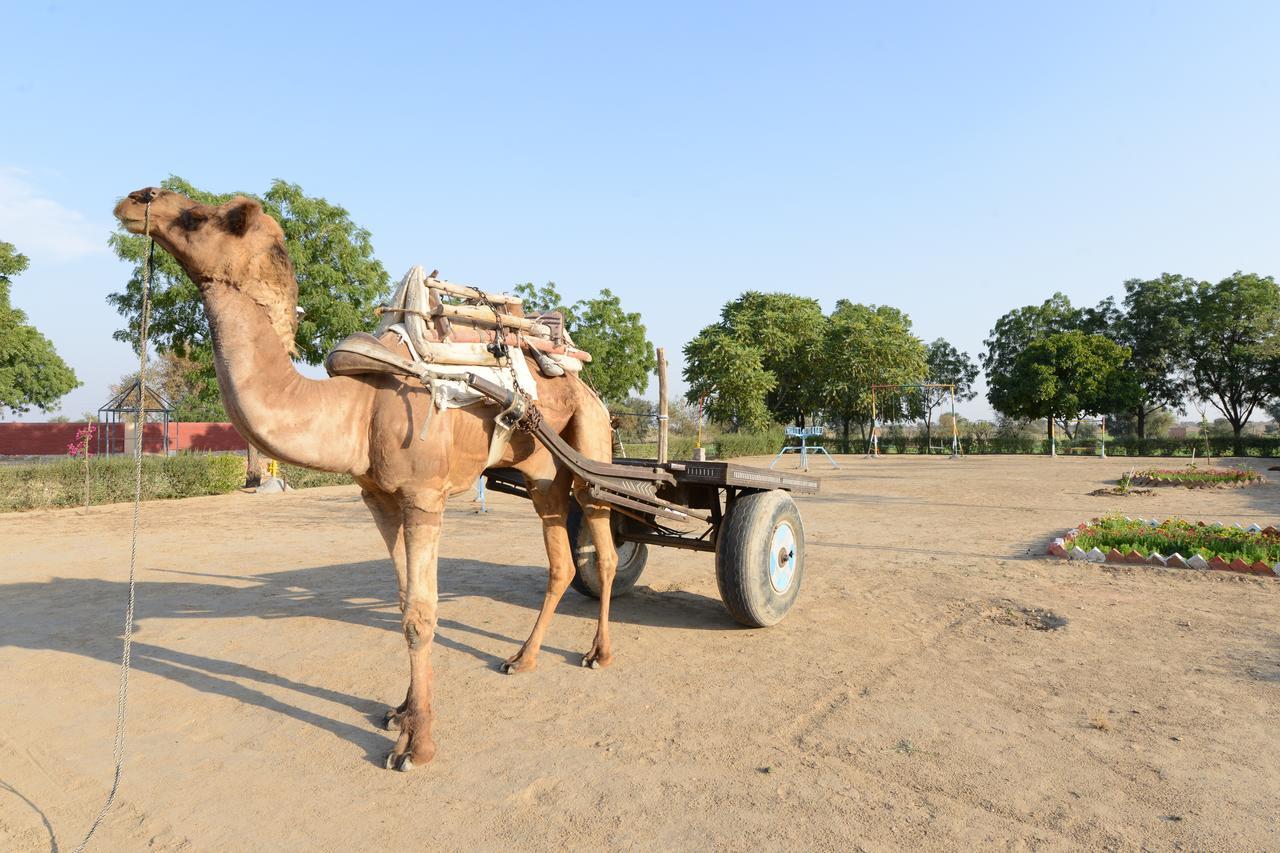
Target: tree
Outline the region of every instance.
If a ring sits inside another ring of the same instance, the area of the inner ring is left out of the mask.
[[[389,278],[381,263],[374,258],[370,232],[354,224],[346,210],[321,198],[306,196],[298,185],[276,179],[260,198],[264,211],[280,222],[298,282],[298,304],[303,310],[295,338],[299,360],[316,365],[341,338],[372,326],[374,308],[388,297]],[[173,258],[157,246],[151,285],[150,338],[159,352],[170,352],[195,364],[201,381],[201,406],[211,406],[219,400],[213,370],[212,345],[198,290]],[[109,295],[108,300],[127,320],[127,327],[114,333],[115,338],[137,346],[137,322],[141,304],[142,264],[148,248],[146,237],[118,231],[111,236],[110,244],[120,258],[135,265],[125,291]],[[161,185],[205,204],[222,204],[237,193],[213,194],[198,189],[178,176],[171,176]]]
[[[1009,312],[999,318],[984,343],[986,349],[980,356],[981,363],[989,379],[1009,373],[1019,355],[1033,340],[1057,332],[1080,328],[1082,321],[1082,312],[1072,306],[1067,296],[1058,292],[1039,306],[1026,306]]]
[[[1277,427],[1280,427],[1280,399],[1277,399],[1270,402],[1265,409],[1267,413]]]
[[[702,329],[697,337],[684,347],[686,362],[684,377],[691,387],[686,397],[693,404],[703,395],[708,399],[707,414],[713,419],[733,424],[735,428],[760,428],[772,421],[793,421],[800,425],[821,406],[821,374],[817,367],[826,319],[817,300],[790,294],[749,291],[723,306],[720,321]],[[750,354],[743,364],[715,353],[717,346],[738,355]]]
[[[1273,278],[1237,272],[1215,284],[1203,282],[1196,285],[1188,313],[1189,343],[1188,351],[1192,386],[1199,397],[1208,401],[1224,415],[1233,430],[1235,456],[1244,454],[1241,432],[1255,409],[1280,393],[1280,290]]]
[[[1111,337],[1120,316],[1111,298],[1104,300],[1095,308],[1075,308],[1064,294],[1058,292],[1039,306],[1026,306],[1007,313],[998,320],[984,343],[987,349],[980,357],[988,379],[988,400],[999,413],[1010,414],[1000,408],[999,395],[993,390],[1006,385],[1015,363],[1025,349],[1034,341],[1056,333],[1072,330]],[[1079,418],[1063,416],[1060,421],[1069,438]],[[1049,424],[1047,430],[1052,438],[1053,425]]]
[[[1188,308],[1197,282],[1184,276],[1165,273],[1153,280],[1131,279],[1125,282],[1124,312],[1117,317],[1113,327],[1116,340],[1130,349],[1132,354],[1126,369],[1134,374],[1136,391],[1133,407],[1137,438],[1146,438],[1148,416],[1164,408],[1181,412],[1188,389],[1188,381],[1183,370],[1188,346]]]
[[[764,399],[778,381],[772,373],[763,368],[761,352],[720,325],[713,325],[705,328],[683,348],[685,363],[683,376],[689,387],[685,397],[692,405],[702,399],[704,413],[709,419],[729,424],[735,430],[753,430],[765,428],[772,420]]]
[[[774,376],[775,384],[766,392],[765,404],[775,421],[804,425],[808,416],[820,408],[822,400],[821,351],[827,319],[816,299],[789,294],[748,291],[723,308],[721,324],[759,351],[762,367]]]
[[[848,447],[851,423],[865,424],[871,421],[871,385],[876,384],[904,384],[921,382],[927,371],[927,352],[923,343],[911,333],[911,322],[906,314],[890,306],[870,306],[842,300],[837,303],[827,326],[818,373],[822,378],[822,409],[841,424],[844,447]],[[902,394],[877,396],[877,414],[887,421],[898,421],[907,415]]]
[[[618,296],[606,288],[596,297],[577,301],[572,307],[566,306],[554,283],[550,282],[539,288],[528,282],[515,286],[515,293],[523,298],[525,314],[530,315],[558,311],[563,314],[567,330],[577,346],[591,354],[593,360],[584,367],[583,377],[608,404],[622,403],[631,392],[642,392],[647,388],[649,374],[657,367],[655,352],[639,313],[625,311]]]
[[[0,240],[0,413],[5,409],[22,414],[34,406],[46,412],[69,392],[81,384],[73,371],[57,353],[52,343],[33,326],[28,323],[25,313],[11,305],[11,280],[26,270],[29,264],[28,258],[18,252],[12,244]]]
[[[978,368],[967,353],[960,352],[944,339],[940,338],[929,344],[926,356],[927,370],[925,382],[935,384],[948,384],[954,386],[955,402],[972,400],[977,394],[971,389],[978,373]],[[921,404],[924,412],[926,443],[927,450],[931,453],[931,434],[932,412],[947,396],[949,390],[942,388],[923,388]]]
[[[197,362],[181,357],[170,351],[162,351],[150,363],[148,369],[148,385],[163,395],[173,407],[172,419],[181,422],[222,422],[228,419],[221,402],[216,382],[209,378]],[[138,377],[137,370],[122,376],[119,382],[112,386],[112,393],[116,394],[136,381]]]
[[[540,287],[535,286],[531,281],[515,285],[514,294],[520,297],[523,302],[522,307],[526,316],[531,316],[558,311],[564,315],[568,324],[572,311],[565,303],[554,282],[548,282]]]
[[[1101,335],[1072,330],[1054,333],[1032,340],[1015,358],[1008,372],[994,375],[989,395],[996,410],[1013,417],[1046,419],[1051,451],[1056,454],[1054,439],[1054,420],[1075,420],[1110,410],[1118,400],[1130,399],[1132,378],[1122,368],[1131,351]]]

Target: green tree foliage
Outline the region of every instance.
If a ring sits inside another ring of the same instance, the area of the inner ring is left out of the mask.
[[[262,197],[246,193],[213,194],[199,189],[175,175],[161,185],[205,204],[220,204],[239,194],[257,198],[282,227],[299,286],[298,304],[303,310],[295,339],[300,360],[318,365],[334,344],[355,331],[366,330],[373,324],[373,309],[388,296],[389,278],[381,263],[374,258],[370,232],[354,224],[346,210],[321,198],[306,196],[298,185],[276,179]],[[213,373],[212,345],[198,290],[171,256],[157,246],[151,293],[150,338],[160,352],[170,352],[197,365],[200,375],[200,406],[217,406],[219,399]],[[147,239],[119,230],[109,240],[119,258],[135,266],[124,292],[110,294],[108,300],[128,321],[114,336],[135,346],[141,300],[141,277]]]
[[[999,318],[984,343],[986,350],[979,356],[990,386],[997,376],[1006,376],[1012,371],[1015,361],[1026,347],[1034,340],[1058,332],[1082,328],[1083,313],[1073,306],[1067,296],[1059,292],[1040,305],[1026,306],[1010,312]],[[1001,411],[988,394],[989,399],[996,411]]]
[[[988,400],[999,413],[1014,414],[1000,408],[1002,395],[994,390],[998,387],[1008,387],[1016,361],[1030,344],[1053,334],[1068,331],[1078,331],[1090,335],[1100,335],[1115,339],[1115,330],[1122,316],[1110,297],[1094,308],[1075,308],[1064,294],[1058,292],[1040,305],[1026,306],[1007,313],[999,319],[984,343],[987,349],[980,357],[988,378]],[[1069,438],[1079,422],[1079,416],[1064,415],[1058,419]],[[1130,401],[1117,398],[1114,405],[1128,408]],[[1048,423],[1047,430],[1052,435],[1053,425]]]
[[[955,402],[971,401],[977,394],[971,389],[978,375],[978,367],[966,352],[961,352],[944,339],[938,338],[929,345],[926,353],[927,371],[925,382],[933,384],[948,384],[954,386]],[[933,410],[945,401],[949,392],[944,388],[924,388],[921,395],[925,421],[926,447],[931,448],[931,427]]]
[[[749,291],[723,307],[720,322],[704,328],[695,339],[685,346],[685,378],[690,387],[686,398],[692,403],[705,396],[708,416],[742,428],[760,429],[771,420],[804,424],[807,416],[818,410],[822,402],[821,360],[826,318],[817,300],[788,294]]]
[[[839,300],[830,318],[823,343],[820,366],[822,409],[840,424],[844,443],[847,448],[851,424],[868,424],[871,419],[871,385],[876,384],[905,384],[922,382],[928,370],[926,345],[911,333],[911,321],[905,313],[890,306],[871,306]],[[908,405],[915,396],[882,392],[876,395],[877,418],[884,421],[897,422],[913,414]]]
[[[686,398],[692,405],[702,398],[704,415],[711,420],[729,424],[735,430],[762,430],[773,421],[765,402],[766,396],[776,386],[777,378],[763,367],[761,352],[750,343],[739,338],[731,331],[719,325],[706,327],[683,348],[685,363],[683,375],[688,387]]]
[[[1241,433],[1255,409],[1280,392],[1280,290],[1273,278],[1237,272],[1215,284],[1201,282],[1195,287],[1188,314],[1189,336],[1188,354],[1192,387],[1200,398],[1208,401],[1224,415],[1233,430],[1236,456],[1242,454]]]
[[[1014,359],[1008,372],[993,376],[989,397],[998,411],[1015,418],[1043,418],[1047,422],[1052,443],[1054,420],[1071,421],[1110,410],[1118,400],[1129,399],[1133,393],[1131,376],[1122,369],[1131,351],[1100,335],[1077,330],[1055,332],[1032,340]]]
[[[1167,274],[1148,280],[1132,279],[1125,282],[1124,310],[1112,327],[1117,341],[1130,349],[1132,354],[1126,369],[1134,375],[1136,394],[1132,404],[1137,437],[1146,437],[1148,416],[1164,408],[1180,412],[1189,388],[1184,368],[1188,346],[1188,311],[1196,282],[1181,275]]]
[[[539,288],[528,282],[515,286],[515,293],[523,298],[526,316],[559,310],[564,316],[567,330],[577,346],[591,354],[593,359],[583,370],[584,379],[610,404],[622,403],[633,392],[643,392],[647,386],[649,375],[657,366],[655,352],[639,313],[625,311],[618,296],[606,288],[596,297],[581,300],[568,307],[552,281]]]
[[[558,291],[554,282],[549,282],[539,287],[530,282],[515,285],[514,294],[522,298],[524,313],[528,316],[559,311],[565,316],[567,322],[571,321],[572,309],[566,306],[565,301]]]
[[[598,296],[575,303],[570,333],[577,345],[591,354],[594,360],[583,368],[583,376],[607,403],[622,400],[632,391],[642,391],[647,387],[649,375],[657,368],[654,346],[647,338],[645,327],[638,312],[625,312],[619,298],[606,288]]]
[[[11,280],[28,268],[28,258],[18,252],[12,244],[0,240],[0,411],[7,409],[21,414],[34,406],[46,412],[69,392],[80,385],[73,371],[57,353],[52,343],[28,322],[25,313],[11,305]]]
[[[749,291],[723,308],[721,325],[741,339],[749,341],[760,353],[762,367],[774,376],[776,382],[765,394],[765,403],[774,420],[804,425],[807,416],[820,408],[822,400],[821,366],[822,346],[827,320],[817,300],[790,294]]]

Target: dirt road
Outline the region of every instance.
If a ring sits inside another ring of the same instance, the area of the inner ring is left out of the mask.
[[[425,769],[402,775],[381,769],[391,738],[373,722],[405,693],[406,663],[389,560],[354,487],[273,496],[234,495],[145,505],[136,639],[123,800],[101,831],[97,850],[607,849],[1280,848],[1280,581],[1185,571],[1070,565],[1040,556],[1050,536],[1104,511],[1268,523],[1280,519],[1280,485],[1221,492],[1162,490],[1152,498],[1088,497],[1132,461],[993,457],[964,460],[842,457],[839,472],[814,463],[824,491],[801,502],[810,547],[799,605],[779,627],[740,630],[719,605],[711,556],[655,548],[637,593],[615,603],[615,666],[592,672],[577,665],[593,634],[594,603],[568,592],[535,674],[503,677],[496,669],[530,630],[546,576],[537,522],[526,502],[491,493],[489,515],[477,516],[466,499],[449,504],[440,568],[442,603],[436,658],[439,757]],[[129,506],[0,517],[0,850],[73,849],[109,787],[119,632],[128,556]]]

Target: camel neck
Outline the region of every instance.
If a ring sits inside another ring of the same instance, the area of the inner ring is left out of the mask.
[[[299,374],[265,311],[239,289],[224,282],[211,281],[201,289],[213,339],[215,367],[225,409],[234,425],[248,441],[272,458],[323,470],[362,474],[368,463],[368,436],[362,425],[367,424],[374,390],[358,380],[342,377],[316,381]]]

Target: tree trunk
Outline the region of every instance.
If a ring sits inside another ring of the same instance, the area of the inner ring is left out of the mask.
[[[1136,423],[1137,437],[1141,440],[1145,439],[1145,425],[1146,413],[1145,404],[1137,406],[1136,419]]]
[[[844,418],[842,421],[842,452],[846,454],[850,453],[849,446],[850,422],[848,418]]]
[[[1056,448],[1054,426],[1055,428],[1054,418],[1051,416],[1047,418],[1048,424],[1048,436],[1051,456],[1056,457]]]
[[[1232,424],[1234,438],[1233,441],[1233,454],[1237,457],[1242,457],[1246,455],[1243,447],[1242,436],[1243,422],[1237,423],[1233,421]]]
[[[926,455],[931,455],[932,451],[931,440],[931,419],[927,418],[925,426],[926,446]]]
[[[261,485],[262,481],[261,472],[261,458],[260,453],[256,447],[252,444],[248,444],[247,457],[247,466],[245,487],[250,488],[255,488]]]

